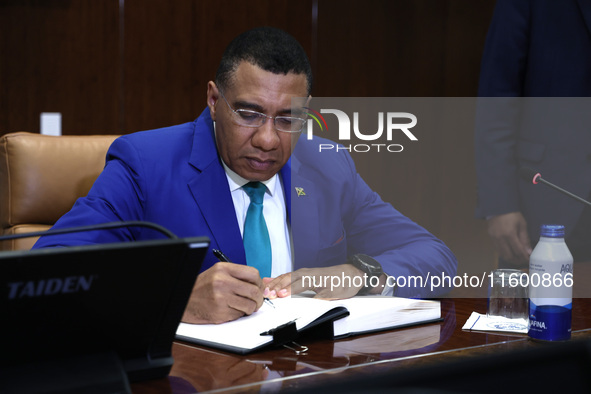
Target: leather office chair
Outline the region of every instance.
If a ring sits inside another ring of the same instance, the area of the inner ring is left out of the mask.
[[[110,145],[117,136],[111,135],[83,136],[49,136],[24,132],[5,134],[0,140],[0,235],[17,234],[48,229],[64,214],[70,210],[77,198],[85,196],[104,167],[106,153]],[[0,250],[15,250],[30,249],[38,238],[31,237],[0,242]]]

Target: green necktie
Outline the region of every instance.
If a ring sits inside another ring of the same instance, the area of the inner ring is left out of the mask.
[[[260,182],[250,182],[243,186],[243,188],[250,198],[250,204],[248,208],[244,226],[243,239],[247,264],[258,269],[261,277],[271,277],[272,258],[271,247],[267,226],[263,214],[263,202],[266,186]]]

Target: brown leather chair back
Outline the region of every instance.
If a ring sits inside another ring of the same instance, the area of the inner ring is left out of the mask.
[[[77,198],[85,196],[104,167],[106,153],[110,145],[117,136],[112,135],[82,136],[49,136],[24,132],[5,134],[0,140],[0,232],[5,235],[16,234],[49,229],[63,214],[70,210]],[[0,242],[0,250],[11,250],[30,249],[37,238],[32,237]]]

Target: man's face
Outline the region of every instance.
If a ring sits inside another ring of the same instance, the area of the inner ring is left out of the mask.
[[[269,179],[280,170],[289,158],[300,133],[291,133],[277,130],[272,119],[267,119],[261,127],[247,127],[236,124],[234,115],[226,103],[215,83],[210,81],[208,85],[208,104],[212,118],[216,123],[216,140],[218,152],[227,166],[240,176],[250,181],[263,181]],[[305,74],[273,74],[247,62],[242,62],[238,67],[232,81],[223,93],[229,104],[234,110],[245,109],[259,112],[271,116],[291,116],[291,99],[295,97],[306,97],[307,83]]]

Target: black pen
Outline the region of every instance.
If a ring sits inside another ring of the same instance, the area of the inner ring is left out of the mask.
[[[216,258],[217,258],[222,262],[231,262],[231,261],[224,253],[217,249],[213,249],[213,253]]]
[[[215,257],[219,259],[220,261],[225,262],[231,262],[231,261],[222,251],[217,249],[213,249],[212,251]],[[269,298],[265,297],[264,296],[264,301],[274,308],[276,307],[274,305]]]

